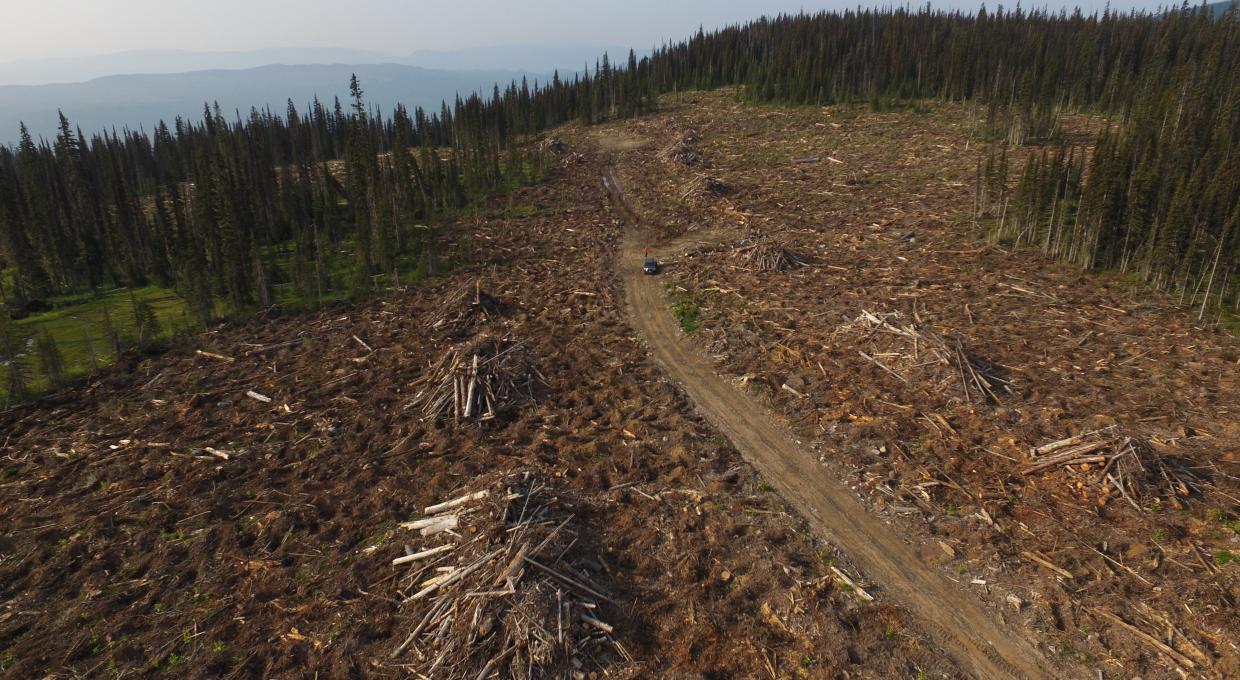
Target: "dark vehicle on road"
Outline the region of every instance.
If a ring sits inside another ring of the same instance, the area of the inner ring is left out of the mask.
[[[644,273],[650,275],[657,274],[659,270],[659,266],[657,260],[652,257],[646,257],[644,262],[643,269]]]

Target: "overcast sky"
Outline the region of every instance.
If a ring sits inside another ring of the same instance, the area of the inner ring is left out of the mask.
[[[140,49],[241,50],[269,47],[335,47],[360,48],[402,54],[418,49],[447,49],[497,45],[562,43],[648,47],[668,39],[680,39],[703,24],[707,29],[770,13],[853,7],[859,3],[840,0],[821,2],[787,2],[775,0],[445,0],[4,0],[0,7],[0,62],[55,57],[81,56]],[[1113,8],[1156,8],[1162,2],[1145,0],[1117,0]],[[934,6],[974,9],[982,3],[956,0]],[[1104,7],[1105,0],[1082,0],[1080,4],[1087,12]],[[1023,6],[1044,6],[1047,2],[1027,3]]]

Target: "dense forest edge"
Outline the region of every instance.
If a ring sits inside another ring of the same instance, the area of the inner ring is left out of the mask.
[[[929,100],[977,102],[985,158],[978,164],[975,219],[997,242],[1032,247],[1082,268],[1116,270],[1172,294],[1212,322],[1240,309],[1240,159],[1236,152],[1240,123],[1240,27],[1235,9],[1217,18],[1207,7],[1185,7],[1161,14],[982,10],[977,13],[893,10],[786,15],[698,34],[617,66],[606,55],[589,72],[462,97],[434,112],[398,107],[388,115],[367,106],[362,85],[353,79],[350,101],[229,114],[206,105],[201,120],[161,123],[151,134],[126,130],[85,135],[62,116],[56,138],[34,140],[24,128],[17,147],[0,147],[0,302],[0,351],[6,404],[55,385],[132,347],[150,347],[174,327],[190,329],[276,307],[312,307],[418,280],[458,261],[467,247],[441,236],[434,226],[512,187],[539,181],[550,167],[539,133],[571,121],[589,124],[651,112],[660,93],[740,85],[750,101],[797,105],[864,102],[879,110]],[[1062,118],[1080,112],[1105,121],[1092,138],[1063,134]],[[89,323],[32,324],[72,303],[91,309]],[[1009,168],[1010,148],[1039,146],[1022,168]]]

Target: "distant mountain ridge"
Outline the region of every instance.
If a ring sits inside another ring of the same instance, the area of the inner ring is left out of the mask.
[[[483,69],[504,67],[548,73],[558,70],[562,73],[579,71],[587,67],[592,69],[597,61],[606,53],[612,62],[624,63],[631,48],[615,46],[560,45],[510,46],[471,48],[452,50],[417,50],[398,62],[427,68],[448,69]],[[649,55],[650,49],[636,50],[638,58]]]
[[[140,50],[85,57],[26,60],[0,64],[0,85],[32,85],[78,83],[112,75],[167,74],[209,70],[240,70],[272,65],[341,64],[396,64],[446,70],[516,70],[532,72],[579,70],[587,63],[592,64],[607,51],[614,60],[627,58],[628,48],[584,45],[532,45],[471,48],[451,50],[418,50],[404,56],[369,50],[334,48],[275,48],[241,51]]]
[[[99,130],[125,127],[150,131],[161,119],[171,124],[178,115],[193,120],[201,119],[204,103],[218,102],[226,117],[233,120],[238,109],[244,118],[253,106],[283,113],[290,98],[300,111],[316,96],[329,108],[335,97],[347,98],[350,75],[358,74],[368,103],[388,112],[396,103],[438,111],[441,103],[477,91],[489,94],[497,83],[502,87],[525,76],[532,82],[549,80],[550,74],[495,69],[452,71],[391,64],[366,64],[271,65],[239,70],[208,70],[183,73],[109,76],[79,83],[27,86],[0,86],[0,145],[17,142],[20,121],[24,121],[34,137],[52,138],[56,131],[59,109],[88,135]]]
[[[1214,16],[1222,16],[1233,6],[1237,4],[1237,0],[1224,0],[1220,2],[1210,4],[1208,7]]]
[[[197,51],[170,49],[129,51],[92,56],[26,60],[0,64],[0,85],[34,85],[78,83],[109,76],[183,73],[194,71],[232,69],[238,70],[278,64],[328,64],[343,63],[356,64],[397,62],[397,56],[372,51],[348,49],[295,48],[272,48],[244,51]]]

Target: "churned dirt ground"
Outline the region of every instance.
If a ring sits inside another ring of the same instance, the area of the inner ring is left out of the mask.
[[[669,98],[661,115],[593,132],[603,147],[616,149],[618,181],[651,233],[647,246],[662,259],[666,306],[675,307],[699,354],[773,412],[821,461],[942,574],[990,605],[995,618],[1023,628],[1053,662],[1114,678],[1235,677],[1240,671],[1240,625],[1236,617],[1240,539],[1240,343],[1230,335],[1195,325],[1195,314],[1116,276],[1094,276],[983,240],[984,228],[973,224],[974,179],[982,149],[970,106],[939,105],[879,114],[862,107],[784,109],[740,104],[729,91]],[[1081,438],[1037,453],[1031,449],[1072,437]],[[1024,149],[1012,154],[1012,174],[1023,165]],[[1066,453],[1071,464],[1055,464],[1055,453]]]
[[[910,609],[923,629],[974,677],[1055,678],[1045,659],[1017,631],[1000,625],[948,579],[924,561],[895,533],[853,498],[848,488],[817,463],[816,456],[773,418],[773,414],[716,373],[709,360],[682,341],[676,319],[668,309],[657,281],[633,267],[622,270],[633,325],[640,330],[660,364],[680,383],[702,413],[719,428],[788,502],[795,506],[821,536],[829,537],[894,599]],[[623,257],[635,263],[643,258],[643,235],[653,230],[626,201],[623,186],[610,166],[604,172],[605,184],[626,218],[628,228]]]
[[[1236,339],[1196,327],[1190,315],[1117,279],[1094,277],[980,240],[971,218],[977,147],[970,108],[955,105],[877,114],[864,108],[785,109],[737,104],[729,91],[666,98],[659,115],[589,129],[565,128],[563,164],[544,185],[507,196],[451,228],[445,248],[474,253],[473,263],[446,277],[355,306],[213,329],[184,350],[126,361],[82,387],[0,417],[0,677],[417,677],[441,649],[469,649],[470,638],[511,632],[477,627],[450,646],[420,630],[417,567],[391,561],[434,544],[400,524],[421,517],[426,506],[511,479],[538,479],[557,513],[572,513],[549,566],[608,596],[586,604],[613,631],[573,620],[580,646],[549,650],[544,667],[514,666],[483,640],[475,657],[447,660],[432,677],[467,677],[495,658],[500,677],[831,678],[959,678],[978,668],[902,606],[898,592],[830,542],[751,467],[654,360],[627,315],[623,273],[640,266],[600,177],[611,166],[665,263],[651,302],[698,329],[676,346],[759,403],[893,534],[903,537],[914,570],[934,572],[1005,628],[1024,634],[1056,675],[1116,678],[1234,677],[1239,673],[1237,598],[1240,354]],[[486,334],[520,346],[538,380],[534,396],[482,424],[427,420],[416,398],[447,349]],[[470,284],[495,297],[497,313],[463,330],[432,325]],[[1041,468],[1029,448],[1086,433],[1084,461]],[[466,515],[457,530],[463,542],[505,531],[480,515]],[[785,249],[809,265],[763,272],[767,255]],[[562,621],[504,622],[548,633]],[[464,565],[452,551],[439,559],[444,570]]]
[[[573,516],[564,553],[550,566],[603,590],[616,604],[598,600],[595,617],[615,628],[610,636],[589,629],[590,647],[560,652],[546,670],[498,666],[503,677],[563,677],[566,658],[573,677],[759,678],[955,678],[963,675],[895,601],[867,601],[839,576],[871,589],[845,556],[817,537],[663,376],[626,322],[622,290],[614,273],[621,233],[599,179],[604,158],[583,141],[544,186],[519,192],[448,230],[456,247],[476,253],[474,264],[443,279],[366,303],[290,318],[266,318],[205,333],[190,347],[153,358],[132,358],[82,387],[0,417],[0,677],[409,677],[437,652],[421,638],[403,648],[424,611],[404,601],[418,586],[407,581],[417,565],[393,567],[390,561],[429,542],[399,524],[420,517],[424,507],[490,485],[507,474],[534,475],[571,495]],[[421,381],[458,338],[428,324],[443,314],[450,292],[475,283],[498,301],[499,312],[465,331],[520,342],[540,378],[534,398],[481,425],[425,420],[414,403]],[[458,531],[467,539],[479,528],[467,517]],[[557,621],[530,621],[553,631]]]

